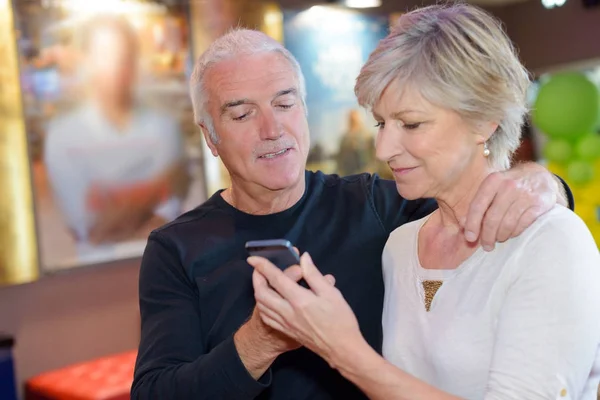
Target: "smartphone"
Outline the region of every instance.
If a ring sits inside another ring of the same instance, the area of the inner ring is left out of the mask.
[[[300,260],[298,255],[289,241],[284,239],[273,239],[271,240],[266,240],[250,241],[245,244],[245,248],[251,256],[259,256],[267,259],[283,271],[290,266],[299,264]]]

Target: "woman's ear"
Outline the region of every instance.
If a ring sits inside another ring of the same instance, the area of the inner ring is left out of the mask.
[[[499,124],[495,122],[478,122],[476,125],[476,143],[479,145],[484,143],[488,141],[498,128]]]

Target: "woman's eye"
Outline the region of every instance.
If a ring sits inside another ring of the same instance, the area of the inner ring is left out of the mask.
[[[411,130],[417,129],[421,124],[420,121],[419,123],[405,124],[402,126],[406,129]]]

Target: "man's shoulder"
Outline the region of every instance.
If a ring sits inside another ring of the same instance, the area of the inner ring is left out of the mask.
[[[137,105],[136,111],[139,117],[143,121],[151,125],[156,125],[163,128],[166,127],[173,128],[173,129],[177,127],[177,120],[174,116],[159,108],[143,104]]]
[[[322,184],[327,187],[338,187],[352,189],[360,188],[364,190],[369,190],[374,187],[381,187],[381,190],[384,190],[396,192],[395,185],[393,181],[382,179],[379,175],[366,172],[351,175],[343,176],[336,174],[327,174],[321,171],[308,171],[308,177],[314,181]]]
[[[215,219],[219,219],[222,218],[222,211],[213,197],[213,196],[198,206],[182,214],[173,220],[154,230],[152,233],[156,236],[176,238],[181,235],[185,235],[186,230],[191,229],[197,232],[202,232],[211,225],[215,223]]]
[[[48,129],[48,140],[63,140],[70,141],[82,136],[81,131],[87,128],[87,120],[86,115],[87,109],[84,107],[78,107],[55,117],[49,122]]]

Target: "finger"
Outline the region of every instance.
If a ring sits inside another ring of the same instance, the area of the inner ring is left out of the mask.
[[[268,260],[262,257],[252,256],[247,259],[247,262],[265,277],[270,285],[284,298],[289,300],[302,297],[310,294],[310,290],[303,288],[287,276],[278,268]]]
[[[297,255],[299,256],[300,254],[300,252],[298,248],[294,246],[293,248]]]
[[[284,316],[289,314],[292,310],[292,306],[274,290],[269,285],[265,277],[255,270],[253,273],[252,277],[254,289],[254,294],[257,304],[261,304]]]
[[[259,313],[259,315],[262,321],[268,326],[272,328],[289,336],[291,336],[287,333],[290,332],[284,328],[282,325],[268,316],[261,313]]]
[[[511,237],[515,237],[521,234],[526,229],[536,220],[542,215],[548,211],[545,209],[538,206],[532,206],[522,213],[516,226],[514,231],[512,233]]]
[[[287,268],[283,271],[285,275],[291,279],[296,282],[300,281],[302,278],[302,270],[300,266],[296,265]]]
[[[475,242],[479,237],[484,216],[492,203],[498,191],[502,179],[499,173],[493,173],[486,178],[479,188],[474,199],[470,205],[468,213],[465,222],[464,230],[466,240],[470,242]]]
[[[496,236],[496,242],[503,242],[519,234],[514,234],[519,231],[518,226],[524,213],[531,207],[531,204],[527,197],[521,197],[511,204],[502,220]]]
[[[480,236],[480,241],[483,248],[487,251],[493,250],[497,241],[499,231],[501,226],[505,223],[504,219],[508,211],[517,200],[521,193],[515,181],[511,180],[506,180],[501,184],[498,192],[489,208],[484,215]],[[511,233],[514,226],[509,228]]]
[[[259,312],[259,316],[260,316],[262,320],[264,316],[265,316],[276,322],[281,326],[287,328],[287,325],[285,321],[285,318],[279,314],[275,311],[271,309],[267,306],[261,303],[257,303],[256,307]]]
[[[318,295],[324,293],[331,288],[331,284],[325,278],[317,268],[314,264],[308,252],[305,252],[302,256],[300,261],[303,274],[304,278],[311,289]]]
[[[334,276],[330,274],[329,274],[324,277],[331,286],[335,286],[336,281]]]

